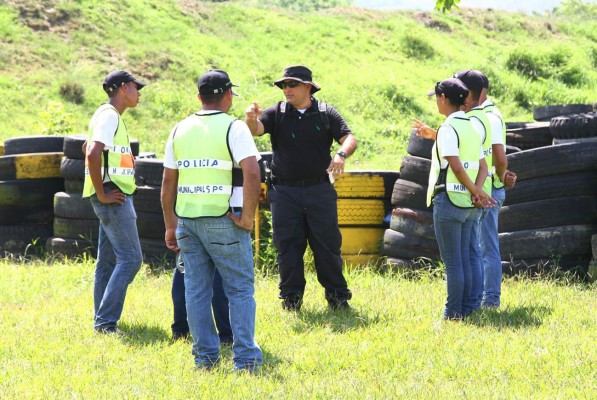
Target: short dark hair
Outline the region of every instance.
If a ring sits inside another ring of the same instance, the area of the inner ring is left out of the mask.
[[[214,94],[204,95],[206,94],[199,94],[202,104],[210,106],[215,106],[221,104],[224,99],[226,96],[227,90],[226,92]]]

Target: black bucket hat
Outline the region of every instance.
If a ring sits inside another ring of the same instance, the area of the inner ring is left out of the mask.
[[[300,65],[285,67],[283,78],[280,79],[274,82],[274,85],[280,87],[278,88],[283,89],[282,82],[288,80],[294,80],[302,83],[306,83],[311,85],[311,92],[312,94],[320,90],[320,87],[312,81],[312,73],[310,69],[304,66]]]

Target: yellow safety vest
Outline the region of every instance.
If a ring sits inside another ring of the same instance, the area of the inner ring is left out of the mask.
[[[501,120],[502,129],[500,133],[496,132],[492,132],[492,136],[493,135],[501,134],[502,135],[504,146],[506,143],[506,125],[503,117],[501,113],[493,103],[490,103],[483,108],[485,113],[491,113],[497,116]],[[493,187],[497,189],[503,188],[504,185],[494,168],[492,168],[493,176]]]
[[[230,128],[235,119],[222,112],[210,114],[194,114],[179,123],[175,129],[173,136],[173,149],[178,171],[178,184],[175,210],[176,216],[188,218],[224,216],[229,209],[229,201],[232,194],[233,181],[232,177],[233,161],[228,142]]]
[[[103,104],[95,113],[92,119],[92,122],[99,113],[114,110],[118,116],[118,126],[114,137],[113,146],[105,146],[103,152],[103,156],[101,160],[101,166],[103,173],[103,180],[107,175],[113,183],[125,194],[130,195],[135,193],[137,188],[135,183],[134,170],[134,160],[126,126],[120,114],[111,104]],[[86,157],[85,166],[85,176],[83,192],[83,197],[89,197],[95,193],[95,189],[90,176]],[[90,123],[88,134],[88,143],[91,143],[94,129],[93,123]]]
[[[466,188],[458,179],[449,166],[442,170],[441,166],[437,139],[432,150],[432,161],[427,196],[427,205],[431,206],[431,201],[438,188],[443,188],[446,192],[451,203],[455,206],[461,208],[470,208],[474,207],[471,197],[471,193]],[[467,174],[474,183],[479,170],[479,148],[481,144],[481,139],[479,135],[472,125],[469,118],[457,117],[451,119],[446,123],[455,130],[458,142],[459,154],[459,158]]]
[[[483,188],[484,192],[491,196],[492,190],[492,175],[494,171],[492,161],[493,163],[492,150],[492,129],[490,121],[482,107],[478,106],[470,110],[466,113],[469,118],[475,117],[481,122],[485,129],[485,137],[483,138],[482,147],[486,162],[488,166],[488,176],[484,183]]]

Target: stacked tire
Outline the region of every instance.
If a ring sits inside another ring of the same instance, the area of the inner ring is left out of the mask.
[[[502,260],[506,261],[505,273],[532,272],[534,267],[558,267],[565,270],[580,270],[585,272],[591,256],[591,238],[597,231],[597,142],[569,143],[534,149],[508,155],[509,169],[516,172],[518,177],[515,187],[507,191],[505,204],[500,211],[498,228]]]
[[[553,143],[558,144],[572,142],[576,142],[597,141],[597,113],[589,113],[575,114],[564,116],[553,117],[550,122],[550,130],[553,137]]]
[[[385,230],[382,250],[382,254],[386,256],[388,265],[409,268],[415,268],[422,264],[418,262],[422,259],[439,260],[439,250],[434,233],[432,207],[427,207],[426,200],[428,180],[431,164],[431,152],[433,141],[418,137],[413,129],[407,149],[408,155],[404,157],[401,164],[399,178],[395,182],[391,198],[391,204],[392,208],[389,229]]]
[[[135,177],[138,188],[137,192],[134,198],[134,203],[137,214],[137,225],[144,261],[150,264],[156,264],[173,263],[176,254],[167,248],[164,240],[165,228],[160,197],[163,172],[163,159],[147,158],[143,159],[138,159],[135,166]]]
[[[380,246],[386,225],[385,219],[391,209],[390,205],[393,183],[398,179],[399,173],[391,171],[350,171],[343,174],[335,181],[334,186],[338,195],[337,205],[338,209],[338,221],[342,237],[342,245],[341,249],[343,260],[347,266],[377,266],[380,259]]]
[[[592,259],[588,265],[587,274],[587,280],[591,282],[597,282],[597,234],[594,234],[591,239],[592,255]]]
[[[527,150],[552,145],[553,139],[550,129],[550,121],[546,122],[513,123],[507,124],[506,135],[506,145],[514,147],[521,150]]]
[[[63,136],[27,136],[5,140],[3,147],[3,154],[0,158],[0,255],[27,255],[38,254],[47,238],[52,236],[53,206],[53,197],[55,193],[64,189],[64,183],[60,173],[60,161],[62,156]]]

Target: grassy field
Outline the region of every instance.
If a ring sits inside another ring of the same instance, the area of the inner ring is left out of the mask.
[[[559,280],[506,280],[503,289],[503,308],[485,311],[460,324],[440,321],[445,295],[445,283],[438,274],[424,273],[415,278],[394,274],[383,275],[367,270],[353,271],[348,274],[349,284],[354,293],[353,312],[332,313],[326,309],[323,293],[313,274],[309,274],[305,306],[299,315],[283,312],[277,299],[277,276],[258,276],[256,283],[256,297],[258,305],[257,340],[264,352],[265,363],[258,377],[232,373],[231,348],[223,348],[223,363],[213,372],[199,372],[194,369],[190,342],[170,341],[171,306],[170,295],[171,272],[153,272],[144,267],[130,287],[120,327],[127,333],[124,338],[98,335],[92,330],[92,310],[93,262],[79,262],[24,263],[2,260],[0,267],[0,399],[106,399],[110,398],[217,399],[383,399],[394,398],[417,399],[588,399],[597,397],[597,302],[595,287]]]
[[[340,110],[359,139],[359,149],[346,168],[398,170],[409,138],[411,117],[419,117],[433,125],[441,121],[434,102],[424,95],[438,81],[459,70],[473,67],[485,71],[491,80],[491,94],[509,121],[532,121],[532,109],[539,105],[594,102],[597,83],[597,12],[594,7],[563,8],[558,13],[531,15],[491,10],[462,10],[452,13],[370,11],[353,7],[304,12],[273,7],[256,1],[206,2],[191,0],[128,0],[124,2],[92,0],[72,2],[61,0],[6,0],[0,4],[0,95],[6,100],[1,106],[0,139],[43,133],[84,133],[91,114],[106,99],[100,85],[106,73],[115,68],[126,68],[149,82],[138,107],[125,115],[129,132],[140,141],[142,151],[154,151],[161,157],[170,127],[197,108],[196,78],[209,68],[224,68],[241,87],[231,113],[242,118],[247,104],[256,100],[266,106],[282,99],[282,93],[270,83],[281,76],[284,66],[300,62],[309,65],[322,89],[317,95]],[[259,150],[269,150],[268,138],[258,139]]]

